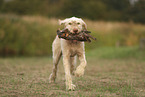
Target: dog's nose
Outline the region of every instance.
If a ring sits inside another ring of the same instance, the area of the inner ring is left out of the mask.
[[[75,33],[79,32],[78,31],[78,29],[74,28],[73,31]]]

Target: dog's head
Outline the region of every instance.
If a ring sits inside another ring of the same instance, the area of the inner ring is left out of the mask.
[[[85,22],[80,18],[73,17],[71,18],[67,18],[63,20],[59,20],[59,24],[61,25],[65,25],[63,26],[70,31],[72,33],[77,33],[83,30],[86,30],[87,28],[87,26]]]

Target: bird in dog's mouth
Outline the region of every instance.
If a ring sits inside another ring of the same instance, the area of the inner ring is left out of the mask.
[[[85,30],[83,30],[79,32],[77,31],[79,30],[75,29],[72,31],[75,33],[71,33],[68,29],[64,29],[62,30],[57,30],[57,34],[59,38],[61,38],[72,41],[73,43],[77,43],[78,41],[83,42],[83,41],[86,42],[91,42],[91,39],[95,40],[97,39],[92,36],[88,34],[92,32]]]

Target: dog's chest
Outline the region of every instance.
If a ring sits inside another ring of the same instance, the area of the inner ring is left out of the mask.
[[[77,51],[75,50],[70,50],[70,57],[75,57],[73,56],[77,55]]]
[[[83,42],[71,43],[73,42],[67,41],[63,41],[64,44],[61,46],[63,47],[62,50],[63,48],[63,53],[67,52],[70,56],[71,57],[75,57],[73,56],[80,54],[78,53],[83,52],[84,44]]]
[[[80,45],[76,44],[72,44],[74,45],[70,45],[70,50],[69,50],[71,58],[72,56],[73,58],[76,54],[77,56],[77,54],[79,51]]]

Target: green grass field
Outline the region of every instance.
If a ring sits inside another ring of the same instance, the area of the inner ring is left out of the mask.
[[[5,97],[10,97],[8,96],[17,97],[22,97],[20,96],[27,97],[34,97],[44,96],[57,97],[59,96],[64,97],[68,96],[69,97],[121,97],[141,97],[145,96],[145,51],[141,51],[138,47],[127,47],[119,48],[107,47],[105,48],[100,48],[92,50],[93,51],[86,52],[86,54],[88,65],[86,69],[84,77],[80,77],[80,78],[73,77],[73,83],[77,86],[75,91],[66,91],[65,88],[65,79],[63,66],[61,61],[58,68],[58,76],[56,82],[57,83],[51,83],[51,85],[48,81],[49,75],[51,73],[52,67],[52,58],[48,57],[32,57],[0,58],[0,96]]]

